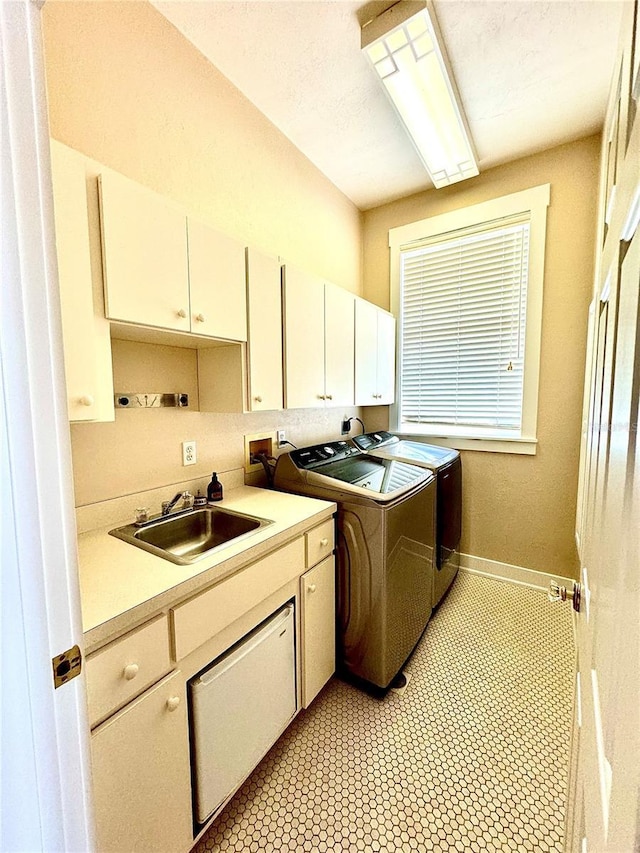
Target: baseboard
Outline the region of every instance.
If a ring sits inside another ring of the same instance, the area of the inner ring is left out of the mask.
[[[470,573],[494,578],[500,580],[541,590],[545,592],[549,590],[549,586],[552,580],[571,591],[573,584],[573,579],[496,561],[460,553],[460,570]]]

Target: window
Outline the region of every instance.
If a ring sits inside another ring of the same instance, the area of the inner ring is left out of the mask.
[[[429,436],[431,440],[464,449],[535,453],[538,379],[546,209],[551,191],[546,185],[391,230],[392,298],[398,322],[398,401],[392,412],[393,427],[404,434]]]

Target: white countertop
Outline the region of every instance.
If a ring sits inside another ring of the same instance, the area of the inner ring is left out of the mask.
[[[82,533],[77,537],[85,651],[90,652],[109,639],[129,630],[155,613],[184,599],[241,569],[318,523],[329,518],[336,510],[336,504],[327,501],[247,486],[240,486],[225,493],[225,498],[217,506],[268,519],[274,522],[241,541],[233,542],[213,554],[202,558],[187,566],[178,565],[110,535],[108,530],[130,523],[130,518]]]

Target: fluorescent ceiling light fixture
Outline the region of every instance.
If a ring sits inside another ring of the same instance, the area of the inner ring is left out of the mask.
[[[400,0],[395,5],[363,27],[361,34],[361,47],[378,74],[424,165],[437,189],[480,174],[464,115],[461,109],[455,84],[444,49],[439,39],[439,31],[433,10],[425,0]]]

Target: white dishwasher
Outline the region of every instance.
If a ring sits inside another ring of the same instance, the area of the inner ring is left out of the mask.
[[[194,765],[195,799],[195,817],[198,824],[204,823],[249,774],[283,731],[296,712],[294,615],[293,604],[287,604],[189,682],[192,748]]]

